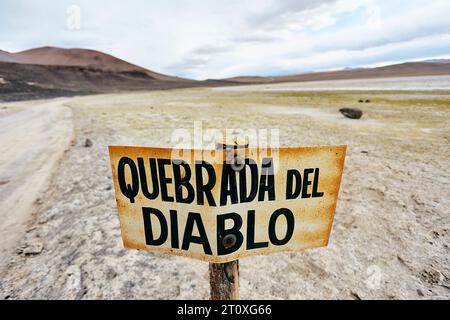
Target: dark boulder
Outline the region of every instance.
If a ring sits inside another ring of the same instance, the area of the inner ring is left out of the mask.
[[[352,119],[359,119],[361,118],[363,114],[362,110],[355,108],[342,108],[338,110],[346,117]]]
[[[93,143],[88,137],[85,141],[84,146],[85,147],[89,148],[90,147],[94,144]]]

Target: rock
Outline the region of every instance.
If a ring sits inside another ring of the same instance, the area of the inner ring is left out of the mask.
[[[84,146],[86,147],[90,147],[94,144],[93,143],[88,137],[85,141]]]
[[[80,266],[76,265],[71,265],[67,267],[66,272],[66,291],[67,299],[80,299],[84,294],[82,279],[82,272]]]
[[[352,297],[356,300],[362,300],[359,294],[353,291],[350,292],[350,293]]]
[[[338,110],[342,113],[342,114],[348,118],[353,119],[359,119],[361,118],[363,114],[362,110],[355,108],[342,108]]]
[[[117,277],[117,272],[112,268],[108,268],[106,272],[106,279],[109,281]]]
[[[39,254],[43,251],[43,247],[42,243],[38,242],[37,242],[33,244],[28,244],[23,248],[21,253],[22,253],[25,255],[34,255]]]
[[[364,100],[363,99],[359,99],[358,102],[360,103],[364,103]]]
[[[450,286],[445,284],[441,284],[440,286],[449,290],[450,290]]]
[[[26,233],[28,233],[38,228],[36,227],[38,226],[33,226],[31,227],[27,229],[26,228]]]
[[[370,103],[372,101],[370,99],[366,99],[365,102],[366,103]]]
[[[22,254],[24,249],[26,246],[27,245],[22,245],[16,248],[16,253],[18,254]]]
[[[441,272],[437,270],[430,266],[427,266],[420,274],[421,278],[428,283],[432,285],[437,285],[443,282],[444,278],[444,277]]]
[[[42,224],[40,225],[47,223],[48,221],[49,220],[45,217],[42,218],[38,220],[38,224]]]
[[[419,289],[417,289],[417,293],[418,295],[423,297],[424,296],[423,292]]]

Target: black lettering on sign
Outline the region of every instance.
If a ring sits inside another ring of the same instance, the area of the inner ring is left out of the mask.
[[[288,243],[291,238],[293,234],[295,222],[293,213],[289,209],[285,208],[280,208],[275,211],[270,218],[269,223],[268,230],[270,242],[275,245],[280,246]],[[284,239],[278,239],[276,233],[276,224],[278,219],[282,214],[286,220],[286,233]]]
[[[185,229],[182,246],[182,250],[189,250],[190,243],[194,243],[201,244],[205,253],[205,254],[212,255],[212,252],[202,220],[200,214],[193,212],[189,212]],[[196,224],[199,236],[193,235],[194,224],[195,226]]]
[[[268,201],[275,201],[275,188],[273,160],[272,158],[263,158],[262,163],[261,174],[259,186],[259,190],[258,201],[264,201],[265,197],[265,193],[268,193]]]
[[[217,255],[224,255],[232,253],[239,249],[243,242],[243,236],[239,229],[242,227],[243,222],[242,218],[238,213],[233,212],[225,214],[217,215]],[[228,235],[233,235],[236,241],[233,245],[225,247],[223,239]],[[229,229],[225,229],[225,224],[226,220],[233,220],[233,227]]]
[[[288,170],[287,172],[286,187],[286,199],[295,199],[300,195],[301,189],[301,185],[302,181],[300,172],[297,170]]]
[[[134,204],[140,190],[146,199],[153,200],[161,196],[161,201],[190,204],[195,203],[202,205],[216,206],[213,192],[216,182],[216,173],[213,165],[205,161],[195,161],[195,170],[184,160],[159,159],[137,157],[136,161],[127,157],[121,157],[118,163],[117,171],[118,183],[121,193]],[[267,235],[255,234],[262,229],[257,227],[256,210],[247,209],[246,227],[242,216],[235,212],[216,215],[217,248],[213,248],[219,256],[227,255],[237,251],[243,246],[248,250],[267,248],[269,244],[277,246],[286,245],[292,238],[295,227],[294,213],[289,208],[279,208],[272,213],[267,223]],[[274,163],[272,158],[262,158],[260,174],[258,164],[254,159],[246,158],[242,169],[237,171],[227,162],[223,163],[221,176],[220,205],[225,206],[229,204],[248,203],[255,201],[274,201],[276,196],[275,187]],[[144,226],[145,244],[151,246],[160,246],[166,243],[170,237],[170,248],[189,251],[191,243],[201,245],[205,254],[212,255],[212,250],[201,214],[196,212],[188,212],[185,227],[179,226],[177,211],[169,208],[167,218],[158,208],[142,207],[142,214]],[[286,170],[286,199],[309,198],[324,197],[319,187],[320,177],[320,168],[304,168],[302,172],[296,169]],[[169,173],[166,166],[171,166],[173,171]],[[265,241],[255,241],[263,236]],[[195,184],[192,182],[195,173]]]
[[[315,169],[311,168],[306,168],[308,169],[304,169],[304,173],[302,189],[302,198],[310,198],[311,196],[310,192],[309,194],[308,191],[308,186],[311,185],[311,181],[309,179],[309,174],[313,173]]]
[[[150,174],[152,182],[153,189],[151,193],[148,188],[147,177],[143,158],[137,158],[138,165],[139,171],[139,175],[141,183],[141,187],[143,195],[147,198],[151,200],[156,199],[159,193],[159,185],[157,172],[156,159],[152,158],[148,159],[150,167]]]
[[[163,244],[167,240],[168,234],[168,229],[167,222],[163,214],[160,210],[153,208],[147,207],[143,207],[142,210],[143,214],[144,226],[146,245],[159,246]],[[153,215],[159,220],[161,232],[159,238],[155,239],[154,237],[152,225],[151,220],[151,215]]]
[[[244,167],[239,171],[239,183],[240,199],[240,203],[245,203],[250,202],[254,200],[257,194],[258,190],[258,170],[257,163],[253,159],[247,158],[245,161]],[[250,190],[247,194],[247,166],[250,171]]]
[[[318,168],[316,168],[314,174],[313,188],[312,197],[321,197],[325,194],[323,192],[319,192],[318,189],[319,179],[319,175],[320,169]]]
[[[167,188],[167,184],[171,184],[172,183],[172,179],[166,177],[165,166],[171,164],[171,161],[168,159],[158,159],[158,167],[160,182],[161,193],[161,197],[162,201],[169,202],[173,202],[174,200],[173,196],[169,196],[168,193]]]
[[[256,249],[261,248],[268,247],[268,242],[255,242],[255,227],[256,229],[255,220],[255,212],[254,210],[250,210],[248,211],[247,220],[247,249]]]
[[[177,215],[177,211],[175,210],[170,210],[170,219],[171,239],[171,247],[177,249],[179,249],[179,235],[178,228]]]
[[[196,161],[195,165],[196,177],[197,201],[197,205],[204,205],[204,194],[208,201],[209,206],[216,206],[214,198],[211,191],[214,187],[216,182],[216,177],[214,167],[209,163],[205,161]],[[203,173],[203,169],[205,169],[207,173],[208,179],[206,185],[204,182]]]
[[[299,171],[293,169],[287,171],[286,182],[286,199],[294,199],[298,198],[301,193],[301,198],[321,197],[325,196],[323,192],[318,191],[320,168],[305,168],[303,174],[303,181],[301,175]],[[308,193],[308,188],[312,183],[312,193]],[[313,181],[310,180],[309,175],[312,173],[314,173]]]
[[[190,166],[183,160],[173,160],[174,183],[175,187],[175,192],[176,202],[181,203],[187,203],[189,204],[193,202],[195,195],[194,187],[190,184],[191,172]],[[187,195],[184,199],[183,194],[183,188],[187,191]],[[182,178],[181,168],[182,166],[184,171],[184,175]]]
[[[224,162],[223,164],[220,194],[220,206],[226,205],[228,197],[230,197],[231,204],[235,204],[238,203],[238,192],[237,187],[236,172],[233,168],[231,164]]]
[[[139,181],[138,172],[135,164],[133,160],[127,157],[123,157],[119,160],[118,167],[118,180],[121,192],[126,197],[130,199],[130,203],[135,203],[135,198],[139,191]],[[125,166],[129,166],[128,167],[131,173],[131,184],[126,182],[125,175]]]

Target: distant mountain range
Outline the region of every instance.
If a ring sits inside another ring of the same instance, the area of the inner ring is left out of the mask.
[[[450,60],[434,60],[406,63],[374,68],[347,69],[339,71],[320,72],[274,77],[242,76],[225,79],[198,81],[161,74],[130,63],[110,55],[98,51],[86,49],[67,49],[52,47],[42,47],[14,53],[0,50],[0,101],[7,101],[77,95],[137,90],[149,90],[209,86],[215,86],[305,81],[350,79],[403,76],[442,75],[450,74]]]
[[[317,72],[271,77],[246,76],[242,76],[225,79],[225,80],[240,83],[253,84],[291,82],[310,81],[338,80],[351,79],[379,78],[392,77],[407,77],[416,76],[439,75],[450,75],[450,61],[444,60],[433,61],[433,60],[418,62],[409,62],[373,68],[363,68],[347,69],[335,71]]]
[[[423,62],[438,63],[449,63],[450,61],[450,59],[428,59],[430,60],[426,60]]]

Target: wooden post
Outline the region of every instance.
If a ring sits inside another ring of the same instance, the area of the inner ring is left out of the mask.
[[[234,260],[226,263],[209,263],[210,287],[210,294],[211,300],[239,300],[239,260]],[[226,141],[226,140],[216,143],[216,150],[226,150],[226,155],[227,159],[236,155],[238,149],[244,149],[248,148],[248,141],[239,141],[236,137],[231,141]],[[229,235],[223,238],[224,247],[231,246],[237,241],[234,235]]]
[[[210,292],[211,300],[239,300],[239,260],[235,260],[230,262],[224,263],[209,263],[210,285]]]

